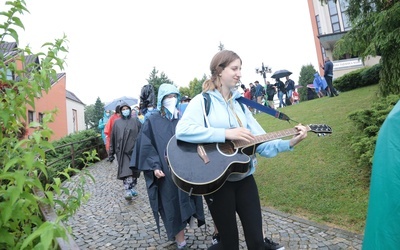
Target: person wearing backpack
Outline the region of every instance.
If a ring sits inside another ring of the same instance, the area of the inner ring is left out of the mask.
[[[277,91],[275,86],[268,81],[267,82],[266,87],[267,91],[266,91],[268,106],[271,108],[275,109],[275,105],[273,100],[274,96],[275,95]]]
[[[234,51],[222,50],[213,57],[210,64],[211,78],[204,82],[202,93],[195,96],[187,107],[181,119],[176,127],[176,139],[182,141],[195,144],[224,143],[230,140],[238,140],[250,143],[255,142],[255,136],[265,134],[264,130],[246,106],[241,104],[236,100],[242,96],[234,88],[241,78],[242,60]],[[256,147],[253,155],[249,156],[251,160],[245,167],[244,173],[231,173],[220,188],[204,197],[219,233],[220,240],[218,244],[212,245],[209,249],[239,250],[239,243],[237,214],[243,227],[247,249],[283,250],[284,247],[263,236],[263,230],[261,208],[257,185],[253,175],[256,169],[257,162],[255,153],[265,157],[273,157],[281,152],[290,151],[307,136],[307,128],[300,124],[294,127],[299,132],[293,138],[285,140],[279,139],[261,143]],[[208,116],[206,115],[204,92],[210,96]]]

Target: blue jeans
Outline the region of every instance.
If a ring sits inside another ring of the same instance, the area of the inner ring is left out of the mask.
[[[279,107],[283,107],[286,106],[285,102],[283,100],[284,93],[282,91],[278,91],[279,105]]]

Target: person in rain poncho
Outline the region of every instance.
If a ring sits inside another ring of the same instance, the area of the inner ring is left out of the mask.
[[[121,117],[114,122],[111,133],[109,155],[109,160],[111,163],[114,159],[114,153],[116,156],[118,167],[117,178],[123,181],[125,197],[125,199],[130,200],[132,199],[132,197],[137,195],[135,188],[137,181],[140,172],[136,171],[135,173],[130,167],[130,162],[132,153],[134,149],[135,143],[139,133],[142,125],[138,119],[131,116],[131,110],[130,106],[126,103],[122,103],[120,106],[120,111]]]
[[[100,119],[98,124],[98,128],[101,132],[101,134],[104,144],[106,144],[106,136],[104,132],[105,127],[110,117],[110,110],[105,110],[104,113],[103,118]]]
[[[399,249],[400,245],[400,132],[399,128],[400,120],[400,101],[398,101],[384,122],[379,131],[373,158],[369,200],[365,230],[362,248],[364,250],[395,249]]]
[[[327,90],[328,85],[327,84],[326,80],[322,77],[320,75],[317,71],[314,75],[313,85],[318,96],[320,98],[324,96]]]
[[[158,91],[157,111],[147,118],[143,125],[142,130],[136,144],[136,151],[132,158],[131,165],[132,169],[136,167],[143,172],[145,179],[150,203],[158,229],[160,231],[159,219],[160,215],[165,227],[168,239],[176,241],[178,249],[186,249],[186,243],[184,235],[184,231],[188,223],[196,218],[199,227],[205,223],[202,198],[201,196],[190,196],[178,188],[173,181],[171,175],[166,159],[165,154],[168,142],[175,133],[175,129],[179,119],[178,107],[180,95],[176,87],[171,84],[162,84]]]

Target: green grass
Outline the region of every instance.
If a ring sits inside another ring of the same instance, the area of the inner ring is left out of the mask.
[[[320,223],[334,226],[357,233],[363,233],[365,223],[369,192],[369,180],[366,176],[367,170],[356,166],[350,143],[351,136],[358,132],[347,115],[355,110],[368,109],[376,98],[377,85],[340,93],[340,96],[332,98],[326,97],[303,102],[297,105],[289,106],[279,110],[295,120],[303,124],[328,124],[334,132],[328,136],[318,137],[314,132],[309,132],[307,138],[295,147],[294,151],[282,153],[273,158],[258,157],[259,166],[255,174],[260,194],[260,198],[263,206],[271,207],[280,211],[305,218]],[[266,114],[257,114],[256,118],[268,133],[294,127],[297,123],[289,123],[272,117]]]

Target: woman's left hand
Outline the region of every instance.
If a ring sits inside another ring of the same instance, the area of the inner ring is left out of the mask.
[[[306,127],[301,124],[298,125],[294,127],[298,130],[298,134],[295,135],[290,141],[290,147],[294,147],[296,145],[300,142],[307,137],[307,131]]]

